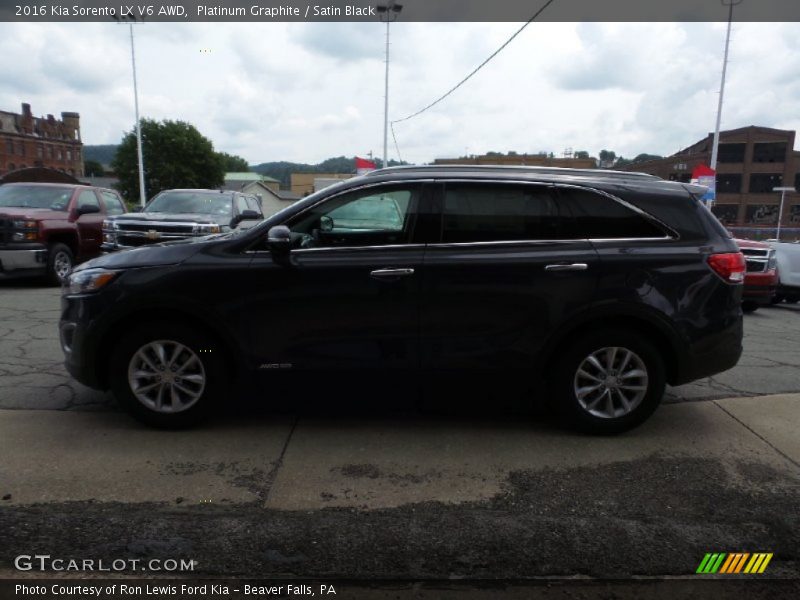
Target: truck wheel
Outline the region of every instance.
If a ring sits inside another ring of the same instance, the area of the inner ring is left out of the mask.
[[[618,434],[641,424],[656,410],[662,398],[665,387],[665,367],[657,349],[641,335],[629,331],[601,330],[583,336],[565,350],[557,363],[551,383],[551,403],[566,423],[573,428],[592,434]]]
[[[69,247],[61,243],[54,243],[48,249],[47,278],[52,285],[60,285],[64,283],[71,272],[74,264],[74,259],[73,254]]]
[[[226,389],[227,381],[222,348],[203,333],[183,324],[162,322],[146,325],[124,336],[111,357],[109,379],[114,396],[127,411],[143,423],[160,428],[182,428],[196,424],[208,416]]]
[[[786,303],[791,304],[796,304],[800,298],[794,296],[792,297],[787,297],[785,300]]]
[[[743,301],[741,306],[744,313],[750,313],[754,312],[759,308],[759,304],[755,302],[751,301]]]
[[[770,303],[774,305],[779,304],[784,300],[784,296],[777,294],[771,298]]]

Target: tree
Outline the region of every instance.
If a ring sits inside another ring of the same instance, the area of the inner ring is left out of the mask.
[[[102,164],[94,160],[84,160],[84,172],[86,176],[91,177],[101,177],[105,175],[105,172],[103,168]]]
[[[239,156],[230,154],[223,152],[219,152],[218,155],[222,161],[225,172],[248,172],[250,169],[247,161],[243,158]]]
[[[163,190],[175,188],[219,188],[224,182],[224,167],[222,158],[215,152],[211,141],[203,136],[194,126],[186,122],[165,120],[160,122],[148,119],[141,119],[141,128],[145,177],[145,188],[149,198]],[[125,134],[111,165],[119,178],[118,188],[125,197],[131,200],[139,198],[138,167],[135,130]]]
[[[574,158],[581,159],[589,159],[590,157],[589,152],[584,150],[574,151]]]
[[[600,161],[603,166],[613,165],[616,159],[616,152],[604,149],[600,151],[599,156]]]

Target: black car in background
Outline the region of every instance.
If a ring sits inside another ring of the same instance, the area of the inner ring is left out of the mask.
[[[110,390],[138,418],[157,427],[191,424],[231,398],[234,382],[244,378],[264,386],[263,401],[297,402],[312,396],[329,405],[359,393],[378,406],[394,389],[408,389],[409,399],[425,404],[448,396],[457,403],[476,383],[504,395],[520,389],[528,402],[543,396],[570,425],[591,432],[616,433],[641,423],[657,408],[667,383],[678,385],[729,369],[737,363],[742,350],[741,295],[746,262],[728,233],[696,197],[705,189],[635,173],[503,167],[435,166],[385,169],[326,188],[277,213],[252,229],[105,256],[77,267],[64,290],[60,333],[68,370],[85,385]]]
[[[204,236],[229,231],[240,226],[246,227],[264,218],[257,197],[236,192],[196,189],[176,189],[163,191],[155,196],[140,212],[127,213],[111,217],[103,221],[103,240],[102,249],[107,252],[150,244]]]

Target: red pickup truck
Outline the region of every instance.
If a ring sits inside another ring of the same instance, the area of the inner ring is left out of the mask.
[[[751,240],[736,239],[735,240],[745,257],[746,263],[746,270],[743,293],[742,308],[744,312],[753,312],[760,306],[769,304],[775,295],[779,281],[775,250],[765,243]]]
[[[0,278],[29,275],[46,276],[51,283],[60,284],[69,274],[74,264],[97,256],[101,253],[103,219],[110,215],[123,214],[125,210],[123,202],[117,191],[85,185],[37,183],[11,183],[0,186]]]

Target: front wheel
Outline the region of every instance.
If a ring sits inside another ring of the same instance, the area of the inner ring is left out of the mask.
[[[227,386],[226,370],[222,356],[223,352],[213,340],[187,326],[170,323],[154,323],[124,336],[112,355],[110,363],[110,382],[113,395],[127,411],[142,422],[155,427],[180,428],[195,424],[209,415]]]
[[[588,433],[601,434],[616,434],[630,429],[642,423],[653,413],[661,401],[665,387],[665,367],[657,349],[644,337],[633,332],[605,330],[585,335],[570,346],[558,360],[551,383],[551,401],[564,421],[571,427]]]
[[[55,243],[49,246],[47,268],[47,279],[53,285],[61,285],[65,283],[74,265],[74,257],[72,252],[69,247],[61,243]]]

